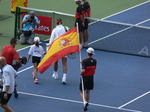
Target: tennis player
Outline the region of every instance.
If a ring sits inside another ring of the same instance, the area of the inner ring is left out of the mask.
[[[83,36],[83,47],[87,47],[88,45],[88,25],[90,22],[90,20],[85,18],[85,24]],[[85,17],[90,17],[91,13],[90,5],[88,1],[86,0],[82,0],[84,3],[83,4],[85,15]]]
[[[76,17],[75,25],[76,27],[76,23],[78,23],[79,37],[80,42],[80,46],[82,46],[83,35],[85,23],[84,22],[84,8],[82,4],[81,3],[82,0],[75,0],[75,3],[79,6],[76,8],[75,19]]]
[[[2,67],[2,78],[3,86],[0,101],[0,105],[4,110],[4,112],[15,112],[11,109],[12,108],[8,106],[8,103],[13,93],[14,89],[15,80],[14,77],[15,77],[17,73],[12,66],[7,64],[6,60],[7,59],[1,56],[0,57],[0,64]]]
[[[38,82],[38,71],[37,67],[40,62],[42,55],[46,53],[45,52],[42,46],[40,44],[39,46],[40,38],[39,37],[35,37],[34,40],[34,42],[35,44],[31,46],[28,53],[28,57],[27,61],[29,61],[29,60],[32,55],[32,61],[34,68],[33,73],[32,73],[34,80],[35,78],[34,83],[37,84]]]
[[[95,60],[97,59],[93,59],[92,56],[94,53],[95,55],[94,50],[94,49],[90,47],[91,48],[89,48],[86,50],[88,57],[86,60],[85,58],[82,62],[81,61],[82,65],[81,73],[80,73],[82,77],[81,76],[80,83],[80,88],[79,86],[80,91],[80,95],[84,102],[84,111],[87,111],[89,103],[88,103],[90,99],[90,90],[93,90],[94,84],[94,76],[96,68],[97,61]],[[83,86],[85,91],[86,91],[85,99],[83,96],[83,90],[82,86]],[[83,81],[83,85],[82,85],[82,81]]]
[[[69,28],[65,26],[65,28],[62,24],[62,18],[61,20],[60,18],[56,20],[56,26],[52,31],[51,37],[50,37],[49,41],[49,45],[56,39],[65,33],[69,30]],[[67,56],[66,56],[62,58],[63,69],[63,73],[62,82],[64,84],[66,84],[67,68]],[[57,79],[58,79],[58,71],[57,73],[58,69],[58,61],[54,63],[54,72],[52,76],[52,78]]]

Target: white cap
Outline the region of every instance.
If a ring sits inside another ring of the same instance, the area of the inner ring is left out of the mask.
[[[77,1],[83,1],[81,0],[74,0]]]
[[[86,51],[86,52],[91,54],[95,54],[94,51],[95,50],[91,47],[89,47]]]
[[[34,42],[40,42],[40,38],[39,37],[35,37],[34,40]]]

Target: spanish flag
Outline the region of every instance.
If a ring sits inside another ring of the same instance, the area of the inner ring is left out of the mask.
[[[39,64],[38,67],[39,72],[42,73],[46,71],[51,65],[63,57],[74,52],[78,52],[80,51],[79,48],[79,41],[78,36],[77,27],[74,27],[74,28],[64,34],[56,39],[57,40],[54,40],[49,49],[47,53]]]

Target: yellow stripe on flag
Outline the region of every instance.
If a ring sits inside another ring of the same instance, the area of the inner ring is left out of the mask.
[[[45,64],[47,69],[48,64],[49,66],[53,63],[51,62],[46,62],[46,61],[51,59],[49,58],[54,58],[55,62],[57,61],[63,57],[64,57],[64,55],[67,55],[73,52],[79,52],[79,42],[77,30],[77,27],[74,27],[74,28],[64,34],[55,40],[53,42],[50,47],[50,48],[47,53],[39,64],[38,67],[38,68],[41,73],[43,73],[44,70],[42,69],[42,65],[45,70]],[[63,55],[60,54],[57,54],[60,52],[63,51]],[[75,48],[73,51],[71,51],[75,46],[76,50]],[[57,56],[56,60],[55,57],[52,56],[57,55],[56,58]],[[69,49],[70,48],[72,49]],[[77,51],[74,51],[75,50]],[[58,58],[59,56],[59,59]]]

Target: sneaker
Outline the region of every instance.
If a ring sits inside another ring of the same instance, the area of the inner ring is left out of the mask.
[[[34,80],[35,78],[35,76],[32,72],[33,78]]]
[[[84,107],[84,111],[87,111],[88,109],[88,105],[90,104],[86,103]]]
[[[63,77],[62,80],[62,84],[66,84],[66,77]]]
[[[54,74],[53,73],[52,78],[57,79],[58,79],[58,74]]]
[[[34,82],[36,84],[38,84],[38,79],[35,79]]]

